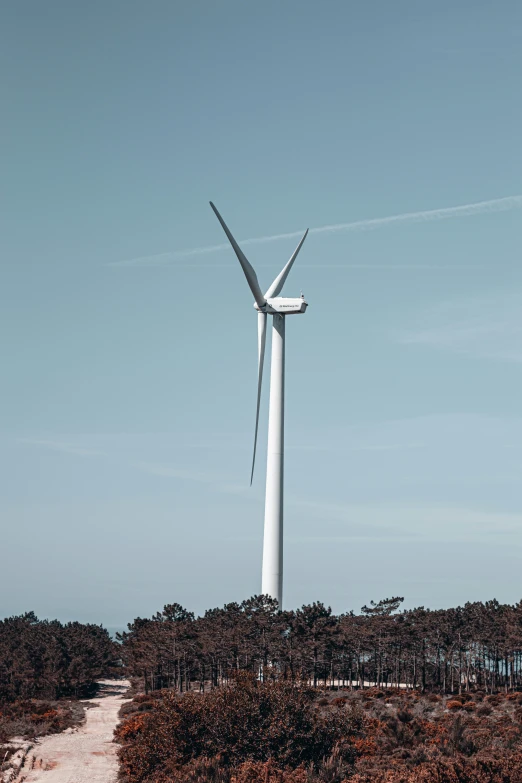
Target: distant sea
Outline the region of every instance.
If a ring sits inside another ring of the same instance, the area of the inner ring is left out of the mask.
[[[127,626],[104,626],[108,631],[112,639],[115,639],[115,636],[117,632],[122,632],[127,631]]]

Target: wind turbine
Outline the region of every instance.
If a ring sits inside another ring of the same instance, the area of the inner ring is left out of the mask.
[[[272,596],[282,608],[283,561],[283,494],[284,472],[284,381],[285,359],[285,320],[288,315],[304,313],[308,305],[304,298],[287,298],[279,296],[294,262],[308,234],[307,229],[290,259],[265,293],[262,293],[255,271],[243,253],[214,204],[210,202],[212,208],[230,242],[242,268],[255,300],[254,307],[258,313],[258,381],[255,429],[251,477],[252,485],[256,454],[266,334],[267,316],[271,315],[273,319],[269,415],[265,507],[262,576],[262,594]]]

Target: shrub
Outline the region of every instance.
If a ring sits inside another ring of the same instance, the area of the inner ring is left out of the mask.
[[[461,701],[457,700],[451,700],[446,703],[446,705],[447,709],[451,710],[455,710],[462,709],[463,705]]]
[[[122,718],[131,714],[139,712],[145,712],[150,711],[154,708],[162,694],[162,691],[157,691],[151,695],[140,694],[130,701],[123,704],[119,711],[119,717]]]
[[[79,724],[84,719],[84,707],[78,702],[55,701],[51,702],[34,699],[20,699],[1,706],[0,719],[0,743],[16,736],[31,738],[62,731],[66,728]]]
[[[136,783],[158,774],[174,774],[199,759],[218,759],[221,767],[237,767],[245,763],[270,763],[280,768],[296,769],[302,765],[316,766],[335,751],[337,765],[351,766],[355,759],[353,739],[362,726],[362,720],[355,709],[333,708],[327,712],[315,710],[315,692],[307,687],[300,687],[285,681],[262,683],[247,675],[240,675],[232,686],[220,688],[204,694],[188,692],[180,696],[167,691],[152,712],[134,714],[116,730],[116,739],[122,743],[119,753],[122,771],[127,780]]]

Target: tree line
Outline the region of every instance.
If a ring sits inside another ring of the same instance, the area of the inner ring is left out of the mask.
[[[17,699],[38,698],[56,699],[65,696],[77,696],[89,690],[100,677],[106,674],[119,652],[105,629],[97,625],[74,622],[63,624],[56,620],[39,620],[32,611],[23,615],[7,618],[0,622],[0,702],[11,702]]]
[[[128,631],[118,635],[122,658],[131,675],[142,678],[146,692],[166,688],[184,691],[196,688],[205,691],[227,682],[234,671],[250,671],[260,679],[272,677],[305,681],[316,687],[336,688],[395,687],[460,694],[477,688],[489,693],[514,690],[522,685],[522,601],[515,605],[500,604],[497,600],[469,603],[461,607],[433,611],[422,607],[401,611],[402,597],[387,598],[363,607],[358,615],[351,611],[337,615],[319,601],[296,610],[279,611],[277,603],[265,595],[208,610],[199,618],[178,604],[169,604],[151,618],[137,618],[128,625]]]

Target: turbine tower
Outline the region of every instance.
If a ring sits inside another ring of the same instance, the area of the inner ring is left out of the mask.
[[[270,392],[264,529],[262,572],[262,593],[275,598],[282,609],[283,563],[283,494],[284,472],[284,390],[285,352],[285,320],[288,315],[304,313],[308,305],[304,298],[285,298],[279,296],[294,262],[308,234],[307,229],[292,256],[264,294],[261,290],[255,271],[243,253],[214,204],[209,202],[228,238],[240,263],[255,300],[254,306],[258,314],[258,374],[257,401],[251,479],[252,485],[256,454],[266,335],[267,316],[271,315],[273,320]]]

